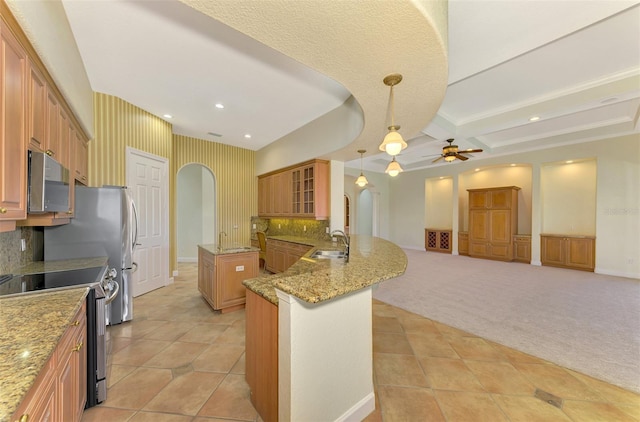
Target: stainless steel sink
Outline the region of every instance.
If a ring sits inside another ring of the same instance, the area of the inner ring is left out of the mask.
[[[343,259],[346,257],[346,253],[344,251],[338,250],[317,250],[309,257],[316,259]]]

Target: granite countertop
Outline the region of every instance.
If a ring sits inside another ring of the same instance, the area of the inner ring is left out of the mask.
[[[198,247],[201,248],[214,255],[220,255],[240,253],[255,252],[259,252],[260,248],[250,246],[246,246],[225,248],[219,251],[217,244],[199,244]]]
[[[108,264],[108,257],[95,257],[93,258],[84,258],[44,261],[36,261],[12,271],[13,275],[23,275],[48,272],[53,272],[88,268],[104,266]]]
[[[65,331],[70,326],[72,319],[85,301],[89,288],[85,287],[57,291],[28,294],[4,298],[0,298],[0,365],[1,382],[0,387],[0,421],[8,421],[28,392],[40,372],[44,367]]]
[[[328,241],[318,241],[298,237],[304,241],[295,242],[314,246],[307,254],[283,273],[268,275],[246,280],[242,283],[250,290],[260,295],[274,304],[278,304],[275,288],[290,294],[310,303],[320,303],[347,294],[403,274],[406,270],[407,256],[401,248],[389,241],[376,237],[352,235],[349,262],[345,263],[340,259],[312,259],[308,257],[317,249],[336,248],[336,244]],[[287,241],[288,236],[275,236],[270,238]]]

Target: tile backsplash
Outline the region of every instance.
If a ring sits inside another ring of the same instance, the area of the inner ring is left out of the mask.
[[[33,261],[33,250],[32,245],[33,231],[33,227],[22,227],[13,231],[0,233],[0,274],[10,273],[14,270],[28,264]],[[21,252],[21,239],[25,239],[27,247],[25,251]]]
[[[259,226],[257,221],[252,219],[252,224],[256,224],[258,228],[261,226],[268,236],[281,236],[283,235],[301,237],[320,240],[326,240],[330,237],[326,232],[330,226],[330,220],[300,219],[274,218],[268,219],[260,219],[263,223]],[[253,236],[254,231],[251,232]]]

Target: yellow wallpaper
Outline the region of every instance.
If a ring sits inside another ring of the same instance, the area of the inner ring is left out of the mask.
[[[251,216],[257,215],[257,180],[255,172],[255,152],[250,150],[180,135],[173,135],[173,150],[174,180],[180,168],[188,164],[195,163],[205,166],[211,170],[214,176],[216,185],[216,224],[219,231],[224,231],[238,243],[244,245],[250,245],[251,227]],[[176,239],[175,211],[171,216],[171,222],[172,238]],[[172,247],[171,252],[171,259],[173,263],[177,262],[176,251]],[[176,198],[174,190],[176,185],[172,183],[172,197]]]
[[[169,159],[169,188],[170,272],[177,267],[175,204],[177,171],[183,166],[190,163],[199,163],[209,168],[215,176],[217,197],[217,227],[234,236],[237,241],[248,245],[250,241],[250,217],[257,214],[257,181],[255,173],[255,152],[231,146],[173,134],[171,124],[117,97],[99,93],[94,94],[95,131],[96,138],[89,143],[89,186],[126,185],[126,162],[125,155],[127,146]]]
[[[157,117],[117,97],[95,92],[94,97],[94,105],[95,139],[88,143],[88,174],[90,186],[115,185],[126,185],[125,175],[126,167],[125,152],[127,146],[159,156],[166,158],[171,162],[172,125]]]

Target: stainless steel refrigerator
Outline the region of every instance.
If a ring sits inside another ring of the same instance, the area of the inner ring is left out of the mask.
[[[138,232],[138,222],[136,210],[129,188],[117,186],[107,186],[98,188],[75,186],[75,211],[70,223],[62,226],[48,227],[44,228],[44,260],[84,258],[107,256],[109,267],[117,270],[115,279],[119,289],[117,297],[106,307],[107,324],[112,325],[131,320],[133,316],[132,284],[132,275],[137,265],[133,260],[133,253],[136,245]]]

